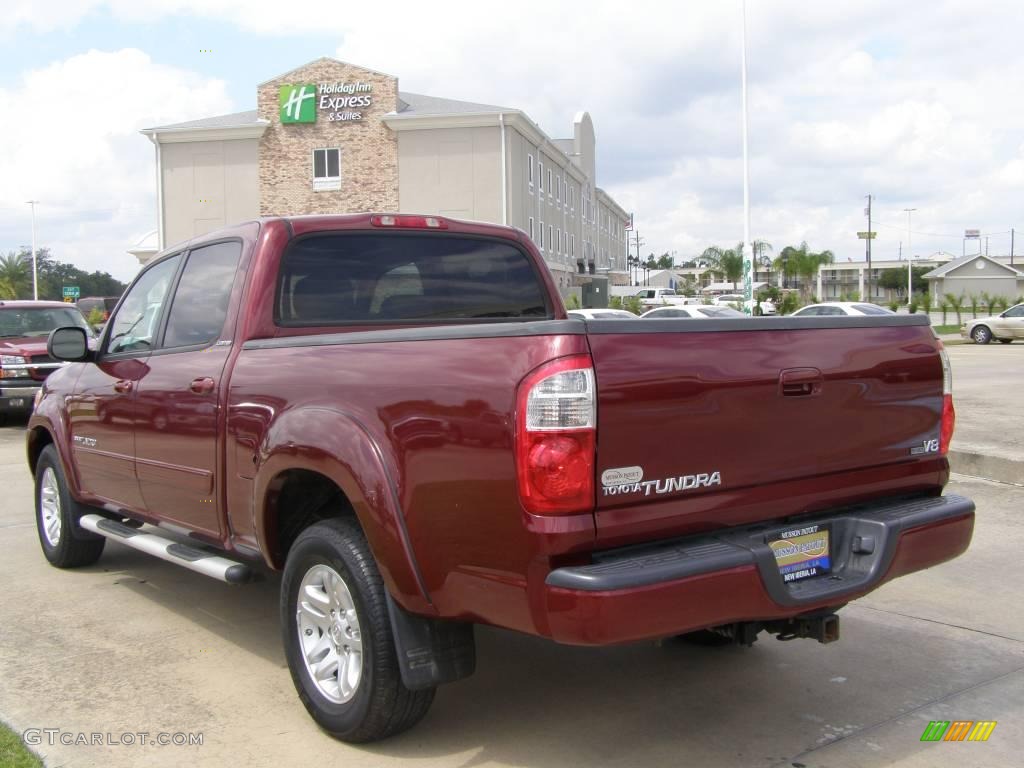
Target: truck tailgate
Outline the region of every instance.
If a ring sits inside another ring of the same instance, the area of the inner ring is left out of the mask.
[[[938,445],[942,408],[942,368],[938,343],[923,316],[896,316],[871,318],[768,318],[709,320],[590,321],[587,326],[598,391],[597,524],[599,542],[625,526],[651,537],[752,521],[749,508],[742,521],[730,518],[729,511],[772,496],[771,485],[794,501],[784,516],[802,513],[808,488],[848,488],[851,502],[867,468],[875,468],[872,493],[885,493],[877,478],[893,478],[891,493],[908,489],[895,478],[916,475],[920,484],[941,486]],[[780,505],[764,504],[764,518],[779,517]],[[687,516],[702,520],[699,525],[688,525]]]

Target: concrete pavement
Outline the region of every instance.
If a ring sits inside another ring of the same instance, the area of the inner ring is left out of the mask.
[[[478,631],[478,674],[466,681],[440,689],[434,707],[419,727],[389,742],[359,748],[335,742],[318,731],[295,696],[278,639],[277,576],[246,587],[231,587],[112,543],[96,566],[75,571],[53,570],[39,553],[19,427],[0,428],[0,581],[0,717],[17,731],[53,727],[69,733],[203,733],[203,746],[41,746],[39,750],[50,766],[280,766],[301,763],[359,766],[522,766],[562,768],[567,765],[636,766],[1016,766],[1024,737],[1024,613],[1017,608],[1024,567],[1019,515],[1024,489],[958,476],[950,489],[974,497],[980,509],[974,545],[967,555],[942,567],[895,582],[841,611],[843,640],[825,647],[807,640],[783,643],[764,636],[752,649],[704,649],[673,643],[579,650],[492,629]],[[920,743],[921,732],[932,719],[998,720],[988,743]]]
[[[1008,345],[995,343],[987,345],[965,344],[947,348],[952,368],[954,400],[957,417],[950,458],[954,471],[1006,482],[1024,484],[1024,409],[1021,398],[1024,385],[1024,340]]]

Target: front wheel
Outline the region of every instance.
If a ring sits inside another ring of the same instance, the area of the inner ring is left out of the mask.
[[[106,539],[81,529],[78,524],[78,507],[70,495],[61,463],[54,447],[48,444],[43,450],[37,462],[35,473],[35,497],[37,530],[44,555],[51,564],[59,568],[73,568],[94,564],[102,554]]]
[[[281,585],[281,620],[286,656],[297,693],[314,720],[332,736],[348,742],[358,743],[383,739],[410,728],[426,715],[436,690],[411,691],[402,682],[387,606],[385,588],[362,530],[353,519],[339,518],[319,522],[302,532],[288,554]]]
[[[989,328],[983,325],[978,326],[972,331],[971,336],[974,342],[978,344],[988,344],[992,339],[992,334]]]

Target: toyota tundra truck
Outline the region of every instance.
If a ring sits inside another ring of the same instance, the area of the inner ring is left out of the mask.
[[[429,216],[384,214],[268,218],[211,233],[165,251],[144,267],[118,304],[94,349],[82,327],[57,328],[48,339],[49,355],[68,364],[46,379],[27,429],[27,460],[35,479],[35,513],[43,555],[59,569],[94,564],[109,539],[233,585],[279,570],[283,648],[299,698],[322,729],[351,743],[380,739],[409,728],[426,714],[438,685],[465,678],[475,670],[474,625],[490,625],[575,645],[609,645],[679,636],[749,645],[761,633],[829,642],[839,638],[839,609],[888,581],[963,554],[971,541],[975,507],[969,499],[944,493],[954,421],[949,363],[925,316],[569,321],[551,276],[530,238],[516,229]],[[702,437],[690,447],[670,438],[683,431]]]

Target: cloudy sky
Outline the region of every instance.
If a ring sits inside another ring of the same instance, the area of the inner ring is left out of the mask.
[[[29,199],[37,199],[38,241],[61,259],[128,278],[137,265],[125,251],[156,222],[153,148],[139,128],[253,108],[256,84],[324,54],[397,75],[403,90],[521,108],[554,137],[570,135],[572,114],[585,108],[594,118],[598,141],[598,183],[635,214],[646,252],[676,251],[679,261],[712,244],[732,245],[742,238],[739,0],[666,2],[439,2],[339,3],[334,0],[158,0],[7,0],[0,28],[0,253],[30,241]],[[813,249],[831,248],[840,260],[863,258],[864,195],[875,195],[876,255],[894,258],[907,239],[906,207],[916,208],[911,229],[914,253],[961,252],[964,227],[988,232],[990,253],[1008,253],[1011,227],[1024,227],[1024,46],[1019,41],[1024,5],[1018,1],[748,0],[752,233],[779,248],[806,239]]]

